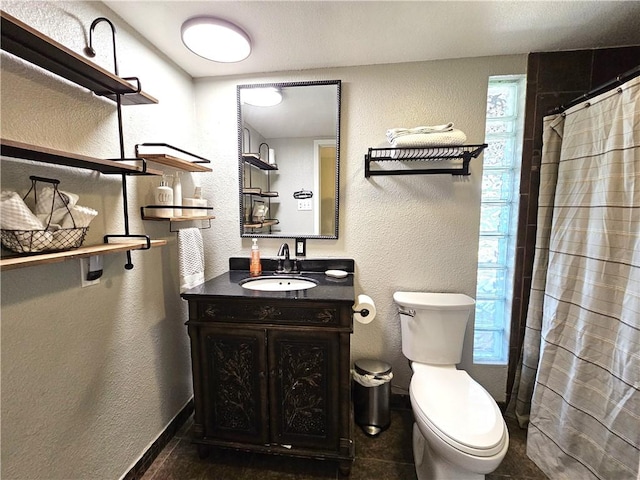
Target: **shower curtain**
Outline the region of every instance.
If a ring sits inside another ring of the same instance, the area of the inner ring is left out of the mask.
[[[618,88],[598,96],[559,115],[545,117],[536,250],[521,369],[519,373],[515,412],[521,424],[528,422],[527,455],[552,479],[570,479],[635,480],[639,478],[640,442],[640,76]]]

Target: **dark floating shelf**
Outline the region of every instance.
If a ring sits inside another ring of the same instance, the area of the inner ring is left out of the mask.
[[[266,162],[261,158],[259,154],[255,153],[243,153],[242,156],[244,162],[254,166],[262,170],[278,170],[277,164],[270,164]]]
[[[211,172],[212,168],[204,165],[212,162],[205,158],[174,146],[164,143],[143,143],[135,145],[136,158],[144,158],[144,159],[181,170],[192,172]]]
[[[122,105],[147,104],[156,104],[158,100],[140,90],[139,82],[135,78],[136,85],[109,72],[66,47],[1,10],[1,48],[6,51],[88,89],[92,91],[97,95],[116,100],[116,94],[121,94],[121,101]]]
[[[116,161],[96,158],[65,152],[45,147],[37,146],[2,138],[0,141],[1,146],[0,153],[2,156],[28,160],[57,165],[62,165],[77,168],[93,170],[104,174],[155,175],[162,175],[161,171],[147,168],[146,162],[140,159],[131,159],[131,161],[137,161],[140,165],[133,165]]]

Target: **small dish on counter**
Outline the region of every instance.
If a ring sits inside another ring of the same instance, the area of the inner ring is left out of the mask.
[[[349,273],[343,270],[327,270],[326,272],[325,270],[325,275],[335,278],[345,278],[348,274]]]

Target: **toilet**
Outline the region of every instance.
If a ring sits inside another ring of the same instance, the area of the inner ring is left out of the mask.
[[[416,292],[394,292],[393,299],[398,306],[401,322],[402,350],[405,357],[410,360],[413,373],[410,384],[410,398],[415,420],[413,428],[413,451],[418,480],[480,480],[499,466],[507,452],[509,441],[507,428],[497,404],[487,391],[464,371],[455,368],[461,359],[466,326],[475,301],[464,294]]]

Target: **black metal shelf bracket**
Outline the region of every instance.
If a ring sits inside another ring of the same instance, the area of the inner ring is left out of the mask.
[[[93,44],[93,32],[96,26],[101,22],[105,22],[109,25],[112,35],[112,42],[114,69],[114,75],[119,76],[117,60],[116,37],[116,29],[113,23],[108,19],[104,17],[98,17],[92,23],[89,30],[89,46],[85,48],[85,53],[93,58],[96,54]],[[104,238],[105,243],[108,243],[108,239],[113,237],[126,238],[146,238],[147,244],[146,249],[150,248],[150,240],[148,236],[144,235],[134,235],[130,234],[128,204],[127,181],[127,174],[122,173],[121,177],[123,200],[123,207],[124,225],[125,235],[106,235]],[[116,91],[115,96],[116,101],[120,155],[120,160],[126,160],[125,155],[123,126],[122,115],[122,94]],[[127,249],[125,269],[129,270],[134,268],[131,258],[131,251]],[[132,80],[136,80],[138,93],[140,90],[140,83],[138,79],[133,76]],[[143,168],[146,173],[146,162],[143,162]]]

